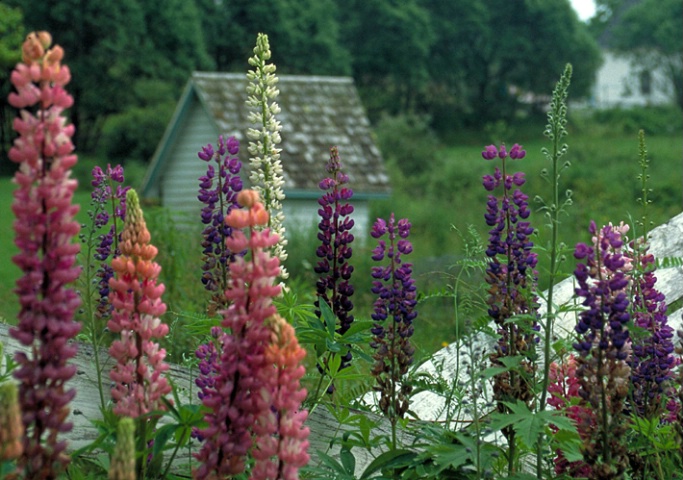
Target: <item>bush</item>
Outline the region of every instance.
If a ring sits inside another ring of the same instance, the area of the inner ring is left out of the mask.
[[[397,166],[404,175],[409,178],[418,178],[425,169],[425,164],[430,165],[435,161],[440,142],[434,132],[430,129],[428,119],[414,114],[404,114],[397,116],[385,116],[380,120],[375,129],[375,133],[377,137],[377,143],[386,161]]]
[[[111,161],[124,163],[128,160],[146,161],[151,158],[173,112],[174,103],[168,102],[153,106],[131,108],[125,112],[113,115],[108,118],[103,129],[103,142],[106,155]]]

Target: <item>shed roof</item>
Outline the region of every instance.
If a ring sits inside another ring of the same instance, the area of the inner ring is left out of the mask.
[[[389,181],[380,152],[372,140],[368,120],[351,77],[341,77],[280,75],[278,86],[280,93],[276,100],[282,111],[276,116],[282,125],[281,161],[283,165],[286,195],[296,197],[319,196],[318,182],[324,177],[330,146],[338,146],[343,169],[349,176],[349,183],[357,198],[388,195],[390,189]],[[185,88],[172,119],[153,157],[142,187],[143,196],[160,180],[166,161],[173,151],[176,134],[186,118],[193,102],[198,101],[215,126],[216,135],[234,136],[241,142],[240,155],[245,170],[249,168],[246,131],[252,126],[248,119],[249,108],[245,106],[247,81],[246,74],[194,72]],[[197,152],[204,145],[197,144]]]

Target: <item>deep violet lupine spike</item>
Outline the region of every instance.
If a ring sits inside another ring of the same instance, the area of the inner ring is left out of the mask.
[[[170,367],[164,360],[166,353],[155,340],[168,334],[169,328],[160,318],[167,309],[161,298],[165,285],[157,282],[161,268],[154,260],[158,252],[157,248],[151,244],[151,237],[146,225],[136,191],[131,189],[126,195],[127,213],[120,244],[121,255],[111,260],[115,276],[110,279],[111,301],[114,309],[107,325],[111,333],[120,334],[120,338],[112,343],[109,353],[116,362],[109,375],[114,383],[111,393],[114,403],[113,413],[135,419],[153,412],[167,409],[163,399],[172,389],[164,374]]]
[[[375,323],[371,345],[375,352],[374,356],[375,362],[372,373],[378,384],[373,388],[380,393],[379,409],[393,421],[404,416],[409,406],[409,397],[412,387],[408,382],[403,381],[413,360],[414,348],[410,341],[413,331],[413,321],[417,316],[416,306],[417,302],[416,286],[412,276],[412,264],[403,262],[402,257],[413,250],[407,239],[410,229],[410,224],[405,218],[396,222],[393,213],[388,222],[378,218],[370,234],[379,241],[372,257],[382,262],[386,257],[388,266],[372,266],[372,291],[377,297],[374,306],[374,312],[371,316]],[[386,234],[387,240],[382,239]]]
[[[281,286],[274,284],[280,273],[279,258],[271,255],[270,250],[278,241],[278,237],[267,228],[268,214],[255,191],[245,190],[238,195],[238,203],[246,208],[232,210],[225,221],[233,230],[226,243],[232,251],[248,251],[247,255],[235,257],[230,266],[230,277],[226,294],[230,304],[222,313],[223,317],[221,324],[226,333],[221,336],[220,361],[212,384],[204,393],[203,404],[209,411],[205,417],[207,427],[198,431],[197,436],[203,439],[203,445],[196,457],[202,464],[194,472],[195,479],[222,478],[244,472],[248,455],[255,443],[263,455],[254,454],[255,461],[254,472],[270,469],[266,465],[259,467],[260,462],[269,463],[272,459],[272,441],[279,442],[278,457],[285,471],[295,470],[305,454],[305,429],[301,426],[304,416],[293,404],[280,404],[276,397],[280,392],[272,389],[274,361],[268,354],[273,332],[270,323],[277,311],[271,300],[281,292]],[[273,408],[281,412],[280,419],[291,418],[293,428],[283,432],[281,422],[279,436],[271,427],[278,418]],[[292,392],[290,400],[300,400],[304,394]],[[291,381],[302,372],[296,366]],[[292,473],[285,478],[296,478],[296,474]],[[279,387],[284,385],[278,380]]]
[[[239,175],[242,165],[237,156],[239,149],[239,143],[233,136],[226,140],[220,135],[216,151],[210,143],[198,153],[198,157],[208,163],[206,174],[199,178],[199,191],[198,198],[204,205],[201,212],[201,219],[205,227],[202,233],[203,261],[201,281],[206,289],[212,293],[208,308],[210,316],[226,307],[227,303],[224,295],[229,277],[228,266],[238,252],[234,252],[225,247],[225,241],[231,233],[231,227],[225,224],[224,219],[233,209],[237,208],[237,194],[243,189],[242,181]]]
[[[632,267],[623,254],[622,228],[609,225],[598,230],[592,221],[589,230],[593,238],[592,245],[577,244],[574,255],[578,261],[575,273],[577,283],[576,295],[581,298],[585,310],[581,311],[575,331],[579,335],[574,347],[578,354],[576,375],[580,382],[579,394],[582,400],[581,404],[589,408],[597,418],[596,426],[583,444],[584,461],[593,469],[594,478],[616,478],[627,466],[627,450],[622,439],[626,430],[625,420],[622,414],[628,393],[631,373],[627,360],[631,349],[627,324],[629,320],[626,272]],[[600,459],[611,459],[608,464]]]
[[[19,396],[25,433],[23,437],[23,452],[17,463],[24,477],[38,480],[56,478],[68,464],[65,441],[59,439],[60,435],[71,430],[72,425],[66,421],[69,411],[69,403],[76,395],[75,389],[67,389],[67,383],[76,372],[76,367],[68,362],[76,355],[76,346],[69,341],[80,331],[81,325],[72,319],[81,301],[75,291],[67,286],[78,277],[80,270],[75,264],[79,245],[73,241],[79,231],[79,224],[74,219],[79,207],[71,202],[78,183],[70,177],[72,168],[77,161],[72,140],[74,126],[68,123],[63,113],[74,101],[64,88],[70,79],[69,67],[61,64],[63,49],[57,45],[50,48],[51,38],[47,32],[30,33],[22,46],[23,58],[11,74],[11,81],[17,91],[9,94],[9,103],[20,110],[20,116],[14,119],[13,126],[18,135],[8,153],[9,159],[20,166],[13,180],[17,186],[13,202],[15,243],[19,251],[12,259],[24,274],[15,284],[20,306],[17,327],[10,329],[10,335],[26,348],[14,356],[19,366],[14,375],[19,383]]]
[[[329,175],[320,182],[319,186],[325,193],[317,200],[320,206],[318,213],[320,217],[318,238],[322,241],[316,252],[319,261],[313,269],[319,276],[316,286],[317,294],[316,305],[316,315],[320,316],[320,300],[326,302],[339,320],[338,333],[343,334],[348,330],[355,317],[350,313],[354,306],[350,299],[354,292],[354,288],[350,281],[354,268],[349,262],[352,255],[352,244],[354,237],[351,231],[355,223],[350,217],[354,210],[352,205],[348,203],[354,193],[346,185],[349,177],[342,172],[342,166],[337,147],[331,147],[330,158],[326,168]],[[351,359],[351,355],[349,351],[342,360],[342,367],[347,366]]]
[[[537,321],[528,319],[537,318],[537,304],[535,295],[536,279],[534,270],[538,261],[530,237],[534,231],[527,219],[530,214],[527,196],[518,188],[525,184],[524,174],[520,172],[511,175],[506,172],[506,158],[523,159],[526,152],[516,143],[508,153],[504,146],[487,146],[482,153],[483,159],[492,160],[500,157],[503,169],[496,167],[493,175],[484,175],[482,184],[489,193],[487,201],[487,208],[484,218],[490,229],[486,254],[489,258],[486,273],[486,281],[489,285],[488,310],[489,316],[497,324],[500,337],[496,350],[490,357],[493,365],[502,366],[500,357],[521,355],[526,357],[519,365],[524,374],[512,374],[509,370],[494,377],[494,396],[499,402],[517,399],[527,403],[532,401],[534,395],[532,381],[536,366],[532,359],[538,327]],[[502,186],[502,193],[498,197],[493,193]],[[508,319],[521,315],[525,316],[513,322]],[[506,408],[500,403],[498,408]]]

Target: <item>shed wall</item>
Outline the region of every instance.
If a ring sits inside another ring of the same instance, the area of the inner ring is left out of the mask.
[[[173,212],[199,214],[202,204],[197,200],[199,177],[206,173],[207,164],[196,156],[198,151],[209,142],[216,147],[218,135],[211,120],[202,107],[200,102],[196,101],[191,104],[185,123],[178,129],[179,135],[171,141],[175,143],[170,150],[168,161],[160,175],[160,188],[159,197],[163,206],[167,207]]]

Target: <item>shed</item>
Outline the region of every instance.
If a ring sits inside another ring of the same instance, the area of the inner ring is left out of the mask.
[[[283,205],[286,228],[317,224],[317,199],[322,193],[317,184],[325,177],[330,146],[338,146],[343,169],[349,175],[349,185],[353,190],[354,217],[359,233],[369,231],[368,202],[372,199],[386,198],[390,192],[389,180],[380,151],[373,142],[367,117],[351,78],[340,77],[280,75],[278,86],[280,93],[276,100],[281,108],[277,118],[282,124],[281,158],[284,174],[286,199]],[[194,72],[189,80],[149,166],[141,190],[143,198],[155,200],[175,213],[200,214],[201,204],[197,198],[198,178],[206,172],[206,163],[197,157],[197,152],[208,143],[216,144],[219,135],[236,137],[240,142],[239,156],[243,164],[242,177],[247,184],[249,168],[246,131],[251,125],[248,119],[249,109],[245,106],[247,81],[246,74]]]

